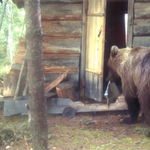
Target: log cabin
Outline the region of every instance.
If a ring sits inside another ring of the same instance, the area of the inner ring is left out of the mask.
[[[110,52],[110,48],[112,45],[116,45],[120,48],[127,47],[131,47],[140,45],[150,47],[150,19],[149,21],[150,13],[150,0],[41,0],[41,9],[42,31],[46,34],[43,38],[43,46],[44,68],[46,81],[51,82],[68,70],[67,81],[71,81],[75,84],[76,90],[78,90],[81,96],[84,96],[99,101],[103,100],[104,91],[107,84],[105,80],[107,75],[107,62]],[[25,39],[20,39],[18,50],[14,60],[10,73],[16,73],[21,67],[23,57],[25,53]],[[19,8],[23,8],[23,0],[12,0]]]

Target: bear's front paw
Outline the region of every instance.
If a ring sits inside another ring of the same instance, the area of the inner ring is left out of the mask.
[[[129,118],[124,118],[122,121],[122,123],[127,124],[132,124],[137,123],[137,120],[132,120],[128,117]]]

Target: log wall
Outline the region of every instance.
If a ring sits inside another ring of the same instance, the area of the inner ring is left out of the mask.
[[[82,32],[82,0],[60,0],[56,1],[52,0],[42,0],[41,3],[41,14],[42,26],[42,30],[45,35],[43,38],[43,57],[45,76],[47,81],[51,82],[57,78],[58,76],[67,71],[68,71],[68,73],[67,80],[72,81],[74,82],[76,86],[77,86],[79,78],[79,63],[81,50]],[[19,42],[18,50],[14,58],[14,63],[10,71],[11,74],[18,74],[25,54],[25,41],[24,39],[20,39],[20,44]],[[26,71],[26,68],[23,70]]]
[[[133,21],[133,46],[138,46],[138,45],[150,47],[150,41],[149,43],[150,37],[150,18],[149,20],[150,16],[150,0],[136,0],[134,1],[134,5],[133,12],[134,10]]]

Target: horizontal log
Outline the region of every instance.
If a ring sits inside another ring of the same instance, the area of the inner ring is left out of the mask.
[[[79,72],[79,68],[78,67],[74,67],[70,66],[72,67],[44,67],[44,72],[47,73],[63,73],[67,71],[69,72],[67,73],[75,73]]]
[[[150,4],[150,3],[135,3],[134,6],[134,17],[135,19],[144,18],[149,18],[150,16],[150,6],[149,8]]]
[[[141,46],[150,47],[150,37],[148,36],[135,36],[133,39],[133,46]]]
[[[67,58],[72,57],[77,57],[78,56],[79,58],[80,54],[78,53],[76,54],[72,53],[74,54],[69,53],[71,54],[68,53],[60,54],[55,53],[57,54],[43,54],[43,58],[45,59],[58,58],[62,58],[69,57]],[[16,54],[14,58],[14,63],[20,63],[21,64],[23,60],[25,53],[23,54]]]
[[[43,37],[43,53],[80,53],[81,42],[81,38],[77,38],[61,39],[47,37]]]
[[[64,53],[65,54],[43,54],[44,59],[58,58],[72,57],[76,57],[81,55],[77,53],[78,54],[70,54],[72,53],[68,54]]]
[[[77,38],[61,39],[49,37],[43,37],[43,53],[80,53],[81,42],[81,38]],[[20,39],[17,52],[19,54],[24,54],[25,50],[26,52],[25,45],[25,39]]]
[[[80,3],[84,0],[41,0],[41,3],[48,2],[56,2],[69,3]],[[15,3],[16,4],[23,1],[24,0],[12,0],[14,4]]]
[[[41,16],[42,20],[49,20],[53,21],[60,20],[69,20],[76,21],[74,20],[82,21],[82,4],[56,4],[44,3],[42,4],[41,5]]]
[[[134,35],[138,35],[136,36],[142,35],[142,36],[146,35],[150,35],[150,26],[148,25],[138,26],[140,25],[136,25],[133,27],[133,31]]]
[[[146,25],[150,26],[150,19],[148,18],[149,19],[145,18],[147,19],[134,19],[134,25],[142,26]]]
[[[70,66],[79,67],[79,56],[72,57],[68,56],[70,57],[65,56],[67,57],[52,57],[49,59],[44,59],[44,66],[47,67],[61,67],[65,66],[68,67]],[[22,69],[21,68],[21,66],[22,64],[18,62],[14,63],[13,63],[11,67],[11,69],[18,70]],[[26,71],[26,67],[25,66],[24,71]]]
[[[52,58],[49,60],[44,60],[44,66],[51,67],[57,67],[60,66],[58,67],[64,66],[69,67],[70,66],[79,67],[79,57],[66,57],[62,58]]]
[[[45,36],[56,37],[60,37],[69,38],[67,37],[81,38],[82,34],[81,28],[82,26],[82,22],[80,21],[42,21],[42,28],[43,32],[47,35]]]
[[[135,2],[150,2],[150,0],[135,0]]]
[[[57,2],[66,3],[82,3],[83,0],[41,0],[41,3],[48,2],[52,2],[59,3]]]
[[[146,35],[150,35],[150,20],[148,19],[134,19],[134,23],[133,30],[134,35],[142,35],[142,36]]]

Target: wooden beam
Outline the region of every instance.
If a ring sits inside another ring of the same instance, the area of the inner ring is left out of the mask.
[[[45,36],[54,37],[60,37],[67,38],[71,37],[76,38],[81,38],[82,34],[81,27],[82,29],[82,22],[80,21],[42,21],[42,31],[47,35]]]
[[[67,71],[69,72],[67,73],[75,73],[79,72],[79,68],[75,67],[70,66],[72,67],[67,67],[63,66],[65,67],[44,67],[44,72],[47,73],[63,73]]]
[[[144,36],[146,36],[144,35],[150,36],[150,26],[149,25],[141,26],[135,25],[137,26],[134,26],[133,32],[134,30],[134,35],[141,36],[139,35]]]
[[[50,59],[48,59],[44,60],[44,66],[51,67],[58,67],[59,65],[59,67],[63,66],[67,66],[65,67],[70,66],[79,67],[79,56],[75,57],[65,57],[61,58],[63,57],[59,58],[55,58],[55,56],[53,59],[53,57]]]
[[[84,0],[41,0],[41,3],[50,2],[56,2],[59,3],[57,2],[68,3],[80,3]],[[12,0],[14,4],[15,3],[16,4],[20,2],[23,2],[23,0]]]
[[[69,20],[76,21],[74,20],[82,21],[82,4],[54,4],[46,3],[42,3],[41,6],[41,16],[42,20],[49,20],[53,21],[60,20],[58,21],[63,20]]]
[[[43,53],[80,53],[81,42],[81,38],[73,38],[65,39],[59,38],[61,39],[50,37],[43,37]],[[26,50],[25,49],[25,39],[20,39],[19,46],[18,44],[17,54],[23,55],[24,54]]]
[[[86,6],[88,5],[88,1],[87,0],[83,0],[83,13],[82,28],[82,45],[81,56],[81,60],[80,75],[80,96],[82,96],[83,98],[84,94],[84,90],[85,86],[84,88],[85,85],[82,85],[83,82],[81,81],[85,80],[85,70],[86,54],[86,40],[87,24],[87,8]]]
[[[81,42],[81,38],[73,38],[61,39],[49,37],[43,37],[43,53],[80,53]]]
[[[80,55],[80,53],[60,53],[62,54],[57,53],[54,53],[50,54],[43,54],[43,58],[45,59],[49,59],[54,58],[52,59],[57,58],[64,58],[75,57],[79,57]],[[14,58],[14,63],[20,63],[21,64],[23,60],[23,58],[25,54],[26,53],[22,54],[16,54]]]
[[[133,39],[133,46],[141,46],[150,47],[150,36],[135,36]]]
[[[55,58],[53,57],[58,58],[72,57],[76,57],[81,55],[77,53],[78,54],[73,54],[69,53],[67,54],[63,53],[65,54],[43,54],[44,59]]]
[[[150,0],[135,0],[135,2],[150,2]]]
[[[128,32],[127,37],[127,46],[129,47],[133,47],[132,43],[133,45],[133,21],[134,17],[133,19],[133,14],[134,0],[129,0],[128,3],[128,29],[127,34]]]
[[[144,18],[145,20],[145,18],[149,19],[150,17],[150,6],[149,8],[150,4],[150,3],[135,3],[134,6],[134,18],[137,19]]]

